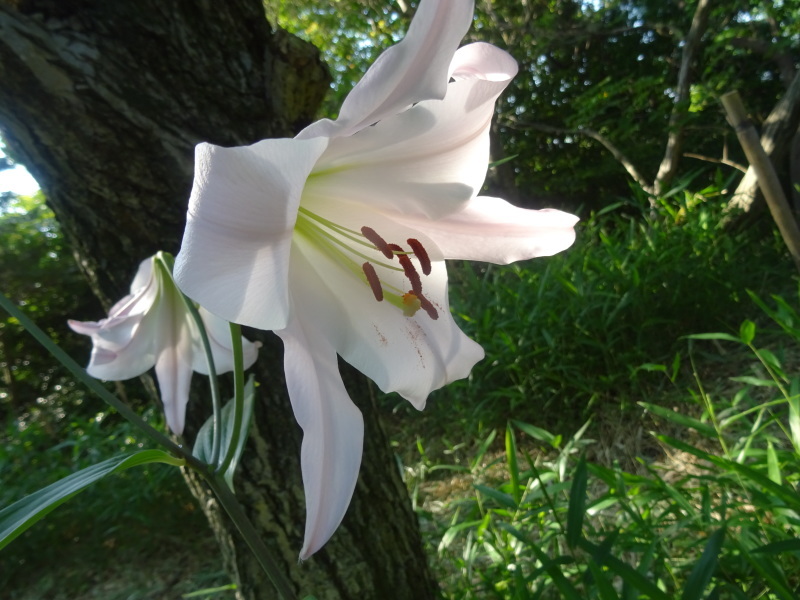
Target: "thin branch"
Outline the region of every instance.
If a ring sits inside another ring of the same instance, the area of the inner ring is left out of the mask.
[[[693,158],[707,162],[718,164],[721,164],[735,168],[743,173],[747,173],[747,167],[739,163],[726,158],[720,159],[698,154],[686,152],[682,156],[689,158]]]
[[[609,139],[595,130],[583,126],[576,129],[571,129],[555,127],[539,123],[529,122],[515,122],[509,126],[524,129],[531,129],[550,133],[586,136],[598,142],[611,153],[613,157],[617,160],[636,183],[647,193],[652,195],[654,191],[653,187],[648,183],[648,179],[644,177],[636,167],[616,145]]]

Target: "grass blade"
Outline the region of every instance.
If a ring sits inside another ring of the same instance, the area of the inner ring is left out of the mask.
[[[519,506],[522,498],[522,493],[519,482],[519,471],[517,457],[517,452],[516,443],[513,430],[509,422],[506,429],[505,442],[505,446],[512,496],[516,505]]]
[[[721,550],[725,535],[725,529],[721,528],[712,534],[707,542],[702,554],[692,570],[684,586],[683,592],[681,596],[681,600],[700,600],[703,596],[706,588],[710,582],[717,567],[719,554]]]
[[[567,543],[571,549],[576,547],[582,535],[583,521],[585,513],[587,483],[588,475],[585,457],[581,457],[576,467],[570,492],[566,527],[567,531]]]

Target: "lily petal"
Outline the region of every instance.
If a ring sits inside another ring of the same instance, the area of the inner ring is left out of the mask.
[[[387,117],[403,111],[414,104],[429,99],[440,99],[445,95],[448,79],[447,74],[453,55],[472,22],[474,6],[473,0],[428,0],[420,4],[404,39],[381,54],[345,99],[336,121],[322,120],[311,125],[299,134],[298,138],[347,136]]]
[[[319,156],[328,144],[325,138],[309,140],[269,139],[246,147],[224,148],[205,143],[197,146],[195,176],[181,251],[176,258],[174,276],[176,283],[191,299],[196,299],[211,312],[229,321],[264,329],[283,328],[288,320],[288,253],[301,195],[306,179]],[[260,310],[262,301],[269,305],[269,311]]]
[[[285,348],[285,369],[287,385],[295,416],[304,433],[301,451],[301,463],[306,501],[306,524],[304,542],[299,558],[305,559],[322,547],[339,525],[346,511],[356,485],[363,446],[363,419],[361,413],[349,398],[338,370],[336,351],[325,338],[305,323],[293,318],[286,329],[275,332],[282,338]]]
[[[487,44],[474,44],[458,50],[452,64],[460,80],[450,83],[444,100],[421,102],[407,111],[388,118],[352,136],[334,138],[320,158],[306,187],[304,198],[324,197],[361,203],[375,209],[434,218],[457,211],[478,192],[484,181],[489,159],[489,130],[496,100],[518,69],[515,60],[505,52]]]
[[[143,315],[139,314],[128,317],[114,317],[96,322],[81,322],[73,320],[67,321],[70,328],[77,333],[90,336],[93,342],[93,348],[87,371],[93,378],[111,381],[125,380],[142,374],[154,366],[156,359],[155,348],[152,335],[139,335],[143,328],[147,329],[148,324],[143,322]]]
[[[576,216],[554,209],[531,210],[516,207],[502,199],[489,197],[475,197],[461,211],[438,220],[427,220],[406,216],[398,216],[397,220],[425,232],[441,250],[445,259],[456,259],[473,260],[502,264],[536,257],[549,256],[568,248],[575,240],[574,226],[579,220]]]
[[[177,435],[181,435],[184,428],[186,407],[188,403],[192,373],[192,357],[191,340],[188,329],[188,323],[184,323],[183,327],[174,329],[166,318],[161,320],[161,325],[170,328],[171,343],[165,339],[155,365],[155,370],[167,422],[170,429]]]

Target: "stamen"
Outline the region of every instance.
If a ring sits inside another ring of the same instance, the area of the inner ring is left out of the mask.
[[[388,243],[373,229],[367,226],[363,226],[361,231],[365,238],[371,242],[380,251],[389,259],[393,259],[393,254],[389,247]]]
[[[414,238],[409,238],[407,241],[409,245],[419,261],[424,275],[430,275],[431,271],[431,262],[426,250],[420,241]]]
[[[420,295],[422,292],[422,286],[420,277],[409,257],[402,247],[396,244],[389,244],[388,248],[394,252],[403,268],[404,272],[410,283],[415,294]]]
[[[433,320],[437,320],[439,315],[435,307],[425,296],[420,293],[418,296],[422,309],[425,310],[429,317]]]
[[[379,278],[372,264],[366,261],[362,266],[363,271],[374,295],[376,300],[380,302],[384,299],[383,290]]]

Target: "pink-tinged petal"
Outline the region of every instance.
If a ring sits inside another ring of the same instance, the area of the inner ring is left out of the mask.
[[[303,188],[307,177],[328,142],[324,139],[303,140],[269,139],[247,147],[225,148],[201,143],[196,150],[195,176],[181,251],[176,258],[174,276],[176,283],[188,296],[215,314],[229,321],[264,329],[283,328],[287,322],[289,306],[287,278],[291,237]]]
[[[275,332],[282,338],[285,348],[285,371],[288,390],[295,416],[303,431],[301,462],[306,501],[306,525],[304,542],[300,555],[300,559],[306,559],[322,547],[333,534],[343,518],[355,488],[363,449],[363,419],[360,412],[351,401],[342,382],[338,369],[336,353],[329,341],[306,322],[292,319],[286,329]]]
[[[128,317],[117,317],[94,322],[80,322],[72,320],[68,321],[70,328],[77,333],[90,336],[93,343],[93,349],[87,371],[92,377],[109,381],[121,381],[141,375],[151,368],[155,363],[156,351],[153,337],[147,334],[149,324],[143,315],[138,314]]]
[[[189,398],[190,386],[192,376],[191,355],[191,348],[185,344],[177,347],[164,347],[156,361],[155,370],[167,422],[170,429],[177,435],[181,435],[185,425],[185,413]]]
[[[215,367],[217,373],[224,373],[234,370],[234,364],[229,322],[214,315],[203,308],[199,306],[199,312],[208,336]],[[204,375],[208,375],[208,367],[204,349],[198,333],[195,333],[193,324],[193,336],[196,336],[194,340],[193,370]],[[251,342],[242,336],[243,354],[243,365],[246,370],[256,361],[261,342]]]
[[[425,101],[400,114],[382,121],[349,137],[333,139],[319,160],[304,192],[304,202],[318,198],[361,203],[372,209],[436,219],[457,211],[478,192],[484,181],[489,159],[489,130],[496,99],[516,72],[516,62],[507,53],[486,44],[475,44],[459,51],[457,69],[461,79],[449,84],[445,98],[440,101]]]
[[[472,22],[474,4],[472,0],[422,0],[404,39],[381,54],[346,98],[336,121],[324,120],[316,122],[299,134],[299,138],[347,136],[389,116],[399,113],[416,103],[430,99],[441,99],[445,94],[450,63],[459,44]]]
[[[476,362],[483,358],[483,349],[459,329],[449,310],[445,265],[435,245],[418,231],[392,223],[376,213],[364,214],[342,204],[331,208],[339,223],[356,231],[363,225],[371,227],[390,243],[398,243],[408,250],[407,238],[415,238],[426,248],[432,273],[423,276],[419,259],[411,260],[420,275],[423,294],[432,304],[438,314],[435,320],[423,309],[410,318],[386,299],[377,301],[369,285],[358,271],[344,268],[316,246],[299,239],[293,251],[292,291],[297,317],[328,339],[343,358],[370,378],[385,392],[396,391],[421,410],[430,392],[458,379],[466,377]],[[388,261],[376,250],[371,252],[373,264],[386,292],[394,291],[406,292],[413,286],[403,273],[379,266],[381,262],[398,266],[398,260]],[[358,249],[369,254],[370,250]]]
[[[193,351],[190,318],[183,305],[183,300],[178,296],[179,292],[173,287],[168,290],[165,284],[162,288],[163,297],[153,314],[148,315],[157,331],[152,334],[157,340],[158,354],[156,358],[155,369],[168,426],[176,435],[181,435],[184,427],[186,407],[189,399],[190,385],[192,375]]]
[[[420,229],[437,245],[446,259],[457,259],[472,260],[503,264],[536,257],[553,255],[571,246],[575,239],[574,225],[580,220],[576,216],[554,209],[531,210],[516,207],[502,199],[487,197],[476,197],[459,212],[437,220],[426,220],[404,216],[397,218],[407,225]]]

